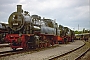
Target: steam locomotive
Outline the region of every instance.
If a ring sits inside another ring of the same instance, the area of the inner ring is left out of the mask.
[[[63,40],[60,36],[60,31],[58,27],[58,24],[54,21],[56,20],[41,18],[40,16],[36,15],[32,15],[31,17],[28,11],[23,11],[22,9],[22,5],[17,5],[17,12],[13,12],[9,17],[8,22],[9,23],[8,32],[9,34],[6,35],[6,38],[8,42],[9,42],[12,49],[15,50],[18,48],[28,49],[31,48],[39,48],[53,46],[53,45],[58,43],[58,40],[64,41]]]
[[[5,42],[5,37],[8,32],[7,27],[6,29],[7,26],[5,25],[8,25],[4,23],[0,23],[0,43],[5,43],[6,41]]]

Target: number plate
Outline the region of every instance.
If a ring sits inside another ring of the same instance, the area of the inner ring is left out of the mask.
[[[18,23],[13,23],[13,25],[18,25]]]

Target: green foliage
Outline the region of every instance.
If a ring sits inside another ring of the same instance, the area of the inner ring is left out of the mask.
[[[76,31],[78,30],[74,31],[75,33],[76,34],[80,34],[84,32],[82,31]]]
[[[87,30],[77,31],[78,30],[74,31],[75,34],[79,34],[86,33],[90,33],[90,30]]]

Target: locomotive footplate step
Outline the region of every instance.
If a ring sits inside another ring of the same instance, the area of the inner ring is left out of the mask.
[[[41,51],[35,53],[23,55],[24,56],[19,56],[18,58],[14,58],[13,60],[19,60],[17,59],[24,60],[48,60],[52,58],[66,53],[80,47],[84,45],[85,43],[82,41],[78,40],[74,42],[69,44],[64,44],[54,48]],[[12,60],[12,58],[10,58],[11,60]]]

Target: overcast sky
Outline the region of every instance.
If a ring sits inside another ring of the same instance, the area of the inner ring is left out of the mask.
[[[0,22],[8,22],[8,19],[11,13],[15,11],[16,11],[17,5],[22,5],[22,9],[25,11],[29,11],[30,15],[36,14],[42,17],[43,19],[43,17],[53,19],[53,20],[56,19],[56,22],[61,25],[66,26],[72,29],[72,30],[75,29],[73,30],[78,30],[78,26],[79,26],[79,30],[82,30],[83,28],[88,29],[90,30],[90,1],[88,0],[0,0]]]

